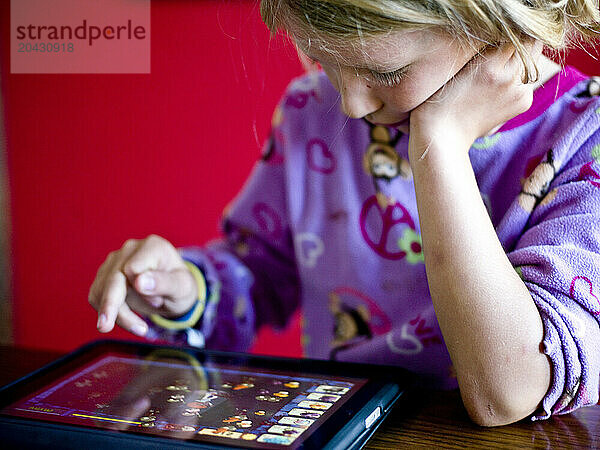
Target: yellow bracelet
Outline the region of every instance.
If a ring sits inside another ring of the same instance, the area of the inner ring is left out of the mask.
[[[194,327],[204,312],[206,302],[207,290],[205,277],[196,265],[187,261],[183,261],[194,277],[196,281],[198,289],[198,299],[191,311],[190,311],[184,315],[189,317],[184,321],[167,319],[157,314],[151,314],[150,318],[153,323],[161,327],[172,330],[181,330]]]

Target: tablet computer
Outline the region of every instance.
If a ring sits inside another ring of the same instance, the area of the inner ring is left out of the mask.
[[[251,448],[278,449],[319,448],[361,448],[411,382],[407,372],[397,368],[315,360],[270,357],[117,341],[99,341],[88,345],[0,390],[0,441],[9,447],[62,448],[178,448]]]

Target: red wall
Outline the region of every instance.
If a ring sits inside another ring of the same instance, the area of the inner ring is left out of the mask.
[[[96,271],[108,252],[119,247],[128,238],[157,233],[180,245],[201,243],[218,235],[218,222],[222,209],[239,190],[260,152],[261,143],[268,131],[271,113],[289,79],[302,71],[292,48],[279,39],[269,43],[268,32],[260,21],[256,1],[152,1],[152,73],[148,75],[10,75],[9,70],[9,0],[0,0],[1,87],[5,105],[11,202],[14,330],[17,345],[67,350],[100,336],[95,329],[96,315],[87,302],[87,293]],[[275,338],[273,331],[264,329],[254,351],[300,355],[298,318],[286,333]],[[600,74],[600,64],[581,51],[571,58],[584,72]],[[118,330],[111,337],[130,338],[130,334]]]
[[[269,127],[272,110],[290,79],[302,72],[293,49],[281,39],[271,42],[254,1],[152,1],[151,15],[151,75],[114,74],[16,75],[8,74],[9,1],[2,0],[0,15],[2,61],[2,91],[5,103],[11,197],[14,324],[15,342],[20,345],[66,350],[99,336],[95,328],[96,316],[87,302],[87,292],[99,265],[110,251],[119,247],[128,238],[158,233],[179,246],[200,243],[217,236],[221,211],[239,190],[258,156]],[[111,333],[115,337],[131,337],[123,331]],[[296,325],[290,342],[297,342]],[[257,349],[269,352],[268,344]]]

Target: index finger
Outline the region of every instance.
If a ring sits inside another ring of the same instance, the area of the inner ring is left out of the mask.
[[[118,313],[120,307],[125,301],[127,290],[127,281],[125,275],[121,272],[113,272],[107,280],[106,286],[101,298],[98,310],[99,315],[98,320],[97,327],[99,331],[105,333],[109,332],[113,329]]]

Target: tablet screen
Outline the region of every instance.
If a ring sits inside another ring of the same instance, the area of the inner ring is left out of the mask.
[[[229,364],[208,359],[201,362],[191,354],[176,350],[158,350],[142,356],[116,352],[102,354],[2,409],[2,414],[58,423],[164,436],[165,437],[252,448],[272,448],[276,444],[295,449],[364,385],[366,379],[275,370]]]

